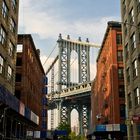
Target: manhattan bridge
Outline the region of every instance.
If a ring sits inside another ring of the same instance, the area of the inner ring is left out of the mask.
[[[57,109],[58,114],[58,118],[57,119],[58,123],[63,122],[67,122],[65,123],[71,124],[71,110],[76,109],[78,113],[79,129],[79,133],[83,135],[84,131],[90,128],[91,120],[91,98],[90,100],[91,93],[91,89],[92,81],[90,81],[90,52],[91,48],[95,48],[97,50],[99,49],[99,45],[91,44],[87,38],[85,42],[81,41],[81,40],[80,36],[77,41],[75,41],[71,40],[69,34],[66,39],[63,39],[61,34],[60,33],[57,41],[58,53],[53,60],[49,66],[46,72],[46,76],[50,75],[50,78],[48,78],[48,84],[49,92],[47,96],[48,100],[48,109],[50,110],[51,114],[51,128],[53,131],[54,127],[54,109]],[[73,50],[76,54],[78,58],[72,58],[72,54]],[[77,62],[76,68],[73,67],[74,62]],[[77,80],[74,80],[75,77],[77,77]],[[55,83],[55,79],[57,79],[57,82]],[[57,70],[56,74],[55,75],[56,68]],[[72,70],[72,66],[73,68],[75,70]],[[77,69],[77,74],[76,72]]]

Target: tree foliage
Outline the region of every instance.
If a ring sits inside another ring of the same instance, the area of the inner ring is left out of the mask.
[[[60,123],[58,127],[56,128],[59,130],[66,130],[68,135],[70,134],[71,130],[71,128],[69,124],[65,123]]]
[[[86,138],[84,136],[80,135],[76,135],[76,133],[75,132],[71,132],[69,135],[69,139],[72,140],[86,140]]]
[[[62,140],[86,140],[86,138],[84,136],[80,135],[76,135],[76,133],[75,132],[71,132],[71,128],[69,124],[65,123],[60,123],[57,128],[57,130],[66,130],[67,132],[67,136],[60,136],[59,139]]]
[[[63,140],[71,140],[69,139],[69,135],[71,132],[71,128],[69,124],[65,123],[60,123],[57,128],[59,130],[66,130],[67,132],[67,136],[60,136],[60,139]]]

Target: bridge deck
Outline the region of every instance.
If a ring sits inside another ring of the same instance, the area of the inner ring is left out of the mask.
[[[47,97],[49,100],[61,98],[72,96],[81,96],[79,95],[83,96],[83,94],[87,94],[88,92],[88,95],[91,90],[91,82],[87,82],[87,83],[80,84],[75,86],[73,86],[69,88],[64,89],[59,93],[60,92],[49,93],[47,96]]]

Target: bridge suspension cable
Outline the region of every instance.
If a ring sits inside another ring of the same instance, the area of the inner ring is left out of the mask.
[[[57,75],[58,73],[58,70],[54,75],[54,80]],[[51,80],[48,84],[48,87],[52,87],[50,86],[51,84]]]
[[[43,66],[44,66],[52,54],[56,48],[57,46],[57,42],[49,55],[46,59],[44,63],[43,62]]]

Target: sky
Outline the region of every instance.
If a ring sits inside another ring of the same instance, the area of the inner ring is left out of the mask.
[[[84,42],[89,37],[89,41],[97,44],[101,44],[105,31],[107,23],[110,20],[120,20],[120,5],[119,0],[20,0],[19,17],[19,30],[18,28],[19,33],[21,33],[32,34],[36,47],[40,49],[41,53],[41,57],[45,57],[49,56],[50,53],[55,45],[58,38],[59,33],[61,33],[64,39],[68,34],[69,34],[73,40],[77,40],[79,36],[81,37]]]
[[[67,38],[66,37],[68,34],[72,40],[77,40],[79,36],[81,37],[82,41],[85,41],[88,37],[90,42],[97,44],[101,44],[104,36],[108,21],[119,21],[121,20],[120,15],[120,0],[20,0],[19,15],[19,27],[18,31],[19,33],[32,34],[32,35],[36,48],[40,49],[42,63],[44,63],[53,49],[56,45],[56,42],[58,38],[59,33],[61,33],[63,38]],[[91,66],[93,70],[96,67],[95,62],[91,61]],[[54,55],[50,56],[50,59],[47,61],[53,60],[54,56],[56,56],[57,50]],[[93,72],[95,76],[95,71],[93,71]],[[74,122],[75,125],[78,122]],[[46,66],[43,67],[46,68]],[[48,62],[47,65],[48,67]]]

